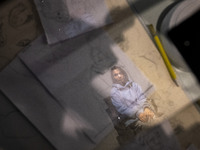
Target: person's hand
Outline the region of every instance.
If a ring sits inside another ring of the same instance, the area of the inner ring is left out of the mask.
[[[140,121],[145,122],[149,121],[148,120],[148,117],[146,113],[144,112],[142,113],[140,113],[138,117]]]
[[[154,115],[155,116],[154,112],[150,109],[146,107],[144,110],[144,112],[148,117],[149,119],[153,119]]]
[[[145,122],[146,122],[150,119],[153,119],[154,115],[155,115],[153,111],[148,108],[145,108],[143,113],[140,113],[138,117],[140,121]]]

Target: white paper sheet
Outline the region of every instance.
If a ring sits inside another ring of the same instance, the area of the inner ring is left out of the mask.
[[[29,45],[19,56],[24,65],[28,68],[28,70],[21,65],[18,60],[14,62],[0,74],[0,88],[8,97],[30,120],[45,136],[56,148],[61,150],[66,148],[75,149],[79,148],[84,149],[91,149],[113,130],[113,125],[106,111],[107,106],[104,101],[105,98],[109,97],[112,84],[110,68],[114,65],[120,65],[128,74],[130,79],[140,84],[143,90],[147,96],[155,90],[153,86],[134,64],[109,37],[108,35],[101,30],[97,30],[83,35],[77,38],[54,45],[51,46],[46,44],[44,35],[42,36]],[[34,75],[30,74],[29,69]],[[79,143],[77,146],[77,140]]]
[[[74,149],[91,149],[96,146],[93,141],[87,137],[83,130],[90,130],[87,122],[82,121],[78,123],[74,121],[74,117],[79,115],[72,110],[66,111],[46,89],[38,81],[30,72],[21,62],[17,57],[13,62],[8,65],[0,74],[0,89],[10,100],[33,124],[51,143],[55,148],[59,150]]]
[[[49,46],[45,44],[42,37],[37,39],[27,50],[20,54],[21,59],[47,89],[53,96],[57,98],[60,104],[66,109],[72,109],[80,115],[90,124],[93,130],[87,131],[89,137],[97,142],[105,136],[107,132],[106,128],[111,124],[110,120],[105,110],[106,106],[103,99],[109,97],[112,84],[110,68],[114,65],[120,65],[127,70],[131,79],[141,85],[146,95],[150,94],[154,89],[153,85],[149,82],[120,49],[102,30],[97,30],[84,35],[80,37],[54,46]],[[73,117],[79,120],[79,117]]]
[[[92,30],[103,26],[111,22],[111,19],[109,15],[109,12],[105,4],[104,0],[56,0],[58,1],[52,0],[35,0],[35,3],[46,35],[48,43],[51,44],[59,42],[70,38],[75,37],[81,34]]]

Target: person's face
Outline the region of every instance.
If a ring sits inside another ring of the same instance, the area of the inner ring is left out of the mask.
[[[116,70],[113,70],[112,74],[115,80],[119,82],[119,83],[123,83],[125,79],[125,77],[123,73],[118,69],[114,69]]]

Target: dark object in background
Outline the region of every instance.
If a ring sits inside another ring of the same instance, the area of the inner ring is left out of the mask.
[[[199,66],[200,55],[199,53],[200,49],[200,10],[199,10],[190,17],[181,23],[177,26],[168,31],[167,35],[177,48],[180,53],[183,57],[188,65],[192,71],[196,76],[199,82],[200,82],[200,64]]]
[[[1,4],[2,3],[6,1],[9,1],[7,0],[0,0],[0,6]]]

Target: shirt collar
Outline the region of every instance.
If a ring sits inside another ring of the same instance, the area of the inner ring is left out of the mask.
[[[129,81],[123,86],[119,84],[114,84],[111,86],[115,87],[120,90],[127,88],[129,86],[130,88],[130,84],[133,82],[131,81]]]

